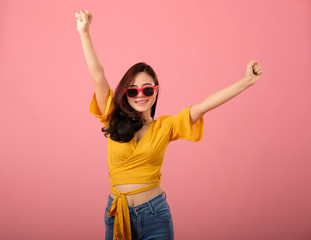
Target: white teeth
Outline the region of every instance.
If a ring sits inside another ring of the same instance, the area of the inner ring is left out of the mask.
[[[149,100],[144,100],[146,101],[138,101],[135,103],[145,103]]]

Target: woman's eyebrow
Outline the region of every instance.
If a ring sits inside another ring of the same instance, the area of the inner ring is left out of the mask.
[[[145,83],[144,85],[143,83],[143,86],[148,85],[152,86],[153,85],[149,83]],[[135,85],[131,85],[128,87],[138,87]]]

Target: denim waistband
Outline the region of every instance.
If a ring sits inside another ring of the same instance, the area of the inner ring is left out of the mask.
[[[166,200],[166,193],[163,191],[161,194],[148,201],[137,206],[128,206],[130,210],[137,209],[142,209],[148,207],[148,208],[150,207],[154,208],[156,205],[165,200]],[[114,199],[109,195],[108,200],[108,205],[111,206],[111,204]]]

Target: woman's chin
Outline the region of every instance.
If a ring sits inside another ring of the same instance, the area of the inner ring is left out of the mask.
[[[135,108],[134,109],[139,112],[145,112],[150,111],[150,107],[142,106],[135,106]]]

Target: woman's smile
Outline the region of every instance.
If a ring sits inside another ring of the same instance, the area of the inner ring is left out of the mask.
[[[135,103],[141,106],[145,105],[149,100],[147,99],[143,100],[139,100],[135,101]]]

